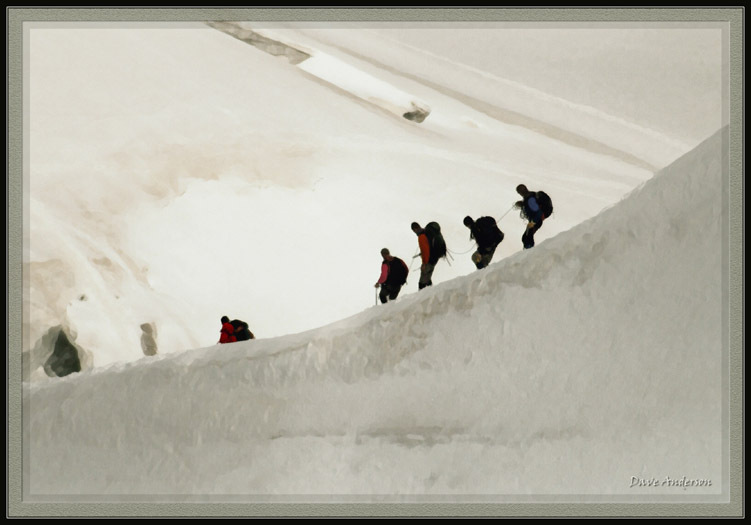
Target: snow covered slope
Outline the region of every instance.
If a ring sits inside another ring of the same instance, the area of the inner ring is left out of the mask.
[[[616,27],[612,25],[498,24],[477,25],[445,24],[370,25],[365,27],[317,27],[313,24],[285,29],[271,28],[262,30],[263,34],[300,46],[323,46],[330,53],[360,60],[360,66],[390,71],[396,78],[411,79],[414,83],[448,95],[503,122],[528,127],[559,140],[657,170],[673,161],[723,125],[721,87],[722,30],[718,27]]]
[[[478,271],[312,331],[289,336],[205,348],[168,356],[159,356],[25,386],[30,496],[42,499],[51,495],[351,494],[360,495],[676,494],[719,494],[722,487],[722,434],[721,430],[723,161],[728,130],[722,130],[634,191],[627,199],[576,227]],[[661,482],[656,488],[639,483],[654,478]]]
[[[200,23],[192,26],[99,27],[82,24],[71,27],[36,27],[29,30],[28,93],[28,238],[24,274],[28,280],[24,348],[28,355],[25,380],[45,379],[42,366],[51,350],[44,335],[61,327],[89,358],[85,362],[94,367],[143,357],[142,326],[153,326],[153,342],[160,354],[207,346],[217,341],[221,315],[245,319],[260,339],[299,332],[345,318],[372,305],[383,246],[407,261],[418,247],[409,223],[440,221],[449,247],[458,254],[452,266],[438,265],[434,283],[474,272],[463,216],[502,215],[518,197],[513,189],[520,183],[548,191],[556,203],[556,213],[537,236],[542,241],[590,218],[652,176],[650,168],[589,144],[560,140],[524,120],[509,122],[494,112],[499,78],[478,74],[469,79],[457,63],[421,53],[404,53],[401,61],[387,70],[347,53],[314,40],[305,42],[310,51],[336,58],[334,65],[383,82],[366,87],[389,86],[428,103],[432,113],[423,123],[410,122],[342,86],[335,85],[286,61]],[[496,253],[496,261],[520,251],[524,223],[511,213],[500,224],[507,237]],[[419,66],[454,82],[448,91],[410,76]],[[524,117],[539,111],[539,97],[514,97],[513,112]],[[386,64],[394,48],[370,34],[371,55]],[[665,151],[651,130],[637,142]],[[601,111],[594,116],[598,129],[613,122]],[[414,279],[402,293],[404,299],[418,290]],[[546,103],[571,108],[565,101],[550,95]],[[620,137],[633,146],[631,133]]]

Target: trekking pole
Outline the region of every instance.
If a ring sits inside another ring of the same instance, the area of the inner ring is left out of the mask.
[[[378,303],[378,290],[376,287],[375,292],[375,304],[377,307]]]
[[[420,255],[419,250],[412,258],[409,268],[409,272],[410,271],[412,270],[413,263],[414,265],[414,260]]]

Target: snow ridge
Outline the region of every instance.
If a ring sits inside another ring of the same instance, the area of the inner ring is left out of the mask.
[[[31,492],[41,494],[487,494],[631,494],[644,489],[628,487],[631,476],[679,475],[712,477],[714,484],[697,490],[715,494],[721,488],[721,258],[723,155],[728,133],[725,128],[603,213],[524,252],[517,253],[486,268],[321,328],[290,336],[211,347],[117,365],[25,387],[23,399],[33,407],[29,428]]]

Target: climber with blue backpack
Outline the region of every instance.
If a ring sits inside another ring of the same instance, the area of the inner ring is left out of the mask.
[[[522,238],[524,249],[532,248],[535,244],[534,235],[540,228],[545,220],[553,213],[552,201],[548,195],[542,191],[531,192],[525,185],[521,184],[516,187],[517,193],[522,196],[522,200],[516,202],[514,206],[521,210],[520,214],[522,218],[528,221],[528,223]]]

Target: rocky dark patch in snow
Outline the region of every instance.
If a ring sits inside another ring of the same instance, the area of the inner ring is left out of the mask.
[[[291,65],[296,65],[311,57],[310,55],[300,50],[278,41],[262,36],[251,30],[240,27],[239,25],[231,22],[209,22],[209,26],[219,30],[274,56],[286,58]]]
[[[405,119],[420,123],[424,121],[430,113],[430,109],[423,107],[418,106],[413,101],[411,111],[407,112],[402,115]]]
[[[81,362],[77,347],[71,341],[64,330],[60,329],[57,334],[52,353],[44,365],[44,369],[48,376],[53,377],[55,376],[62,377],[82,370]]]
[[[59,325],[50,328],[37,341],[32,349],[24,353],[24,381],[30,380],[34,377],[63,377],[73,373],[91,369],[93,365],[93,358],[91,353],[75,342],[76,335],[67,328]]]
[[[142,331],[141,340],[141,345],[144,355],[149,356],[156,355],[158,349],[156,341],[157,334],[156,323],[144,323],[140,325]]]

